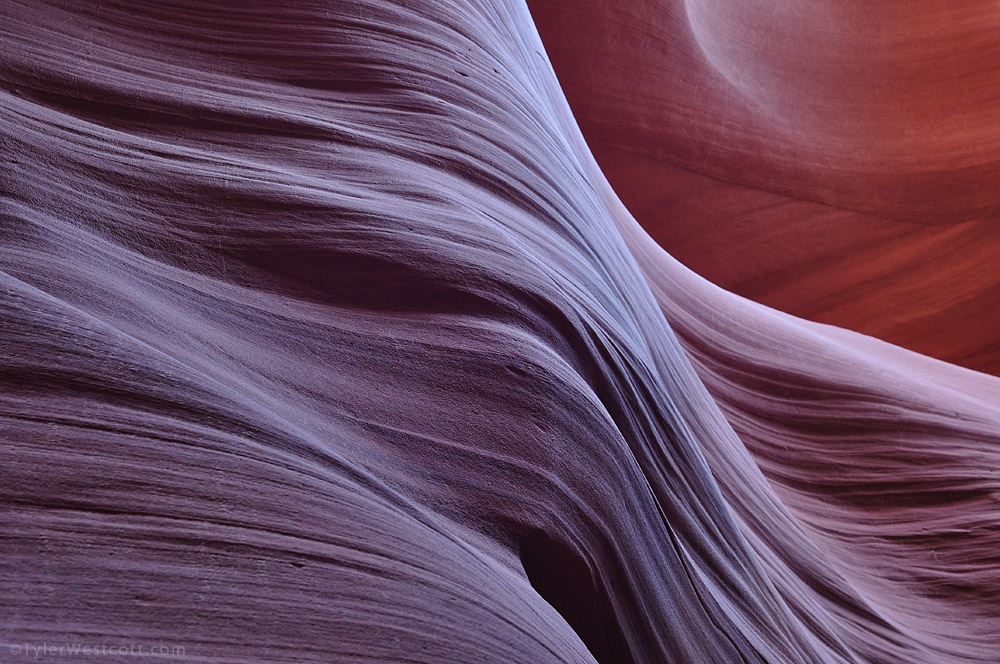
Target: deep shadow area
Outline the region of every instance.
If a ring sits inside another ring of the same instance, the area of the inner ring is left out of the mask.
[[[578,635],[596,660],[602,664],[636,664],[618,623],[603,584],[593,573],[582,553],[540,531],[533,531],[523,539],[521,547],[521,563],[532,586],[540,596],[557,610]]]

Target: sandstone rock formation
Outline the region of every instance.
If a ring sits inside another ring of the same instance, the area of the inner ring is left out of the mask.
[[[186,662],[830,662],[994,663],[999,646],[1000,381],[840,329],[800,320],[730,294],[679,265],[638,226],[607,183],[578,129],[528,11],[520,0],[291,2],[116,1],[71,3],[27,0],[0,4],[0,469],[2,661],[23,661],[40,647],[128,648]]]
[[[991,3],[979,2],[783,2],[700,0],[561,1],[530,0],[531,9],[572,109],[612,186],[646,230],[679,261],[724,288],[795,315],[856,330],[972,369],[1000,374],[1000,230],[1000,194],[994,184],[1000,179],[1000,17]]]

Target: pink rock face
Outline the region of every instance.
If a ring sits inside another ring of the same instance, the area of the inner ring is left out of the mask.
[[[66,657],[102,662],[126,652],[169,662],[737,662],[995,664],[1000,645],[1000,381],[844,330],[793,318],[720,289],[680,265],[635,222],[605,179],[575,123],[526,6],[520,2],[51,2],[0,4],[0,469],[1,662]],[[724,65],[741,57],[724,49],[713,56]],[[704,44],[723,39],[704,27]]]
[[[615,190],[647,231],[682,263],[729,290],[795,315],[852,329],[955,363],[992,374],[1000,374],[1000,272],[995,267],[1000,245],[997,181],[1000,176],[1000,76],[1000,15],[991,3],[971,2],[780,2],[701,0],[642,0],[626,3],[593,1],[574,3],[533,0],[529,3],[562,85],[588,141]]]

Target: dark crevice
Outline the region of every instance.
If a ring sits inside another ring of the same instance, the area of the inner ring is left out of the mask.
[[[599,664],[636,664],[601,579],[596,576],[581,552],[541,531],[532,531],[521,542],[521,563],[532,586],[541,597],[556,609],[582,640]]]

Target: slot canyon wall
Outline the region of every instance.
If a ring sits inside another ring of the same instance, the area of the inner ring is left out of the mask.
[[[549,34],[608,17],[580,12],[580,24],[555,16],[558,5],[515,0],[211,2],[198,0],[2,1],[0,14],[0,661],[46,660],[109,661],[121,647],[149,660],[197,662],[442,662],[996,664],[1000,634],[1000,379],[850,331],[784,314],[713,285],[667,253],[620,202],[660,205],[651,192],[666,181],[677,200],[668,221],[704,231],[689,238],[694,254],[713,245],[752,254],[825,222],[844,249],[898,247],[894,276],[919,257],[880,216],[948,219],[909,238],[987,263],[985,218],[992,211],[986,110],[968,109],[968,145],[947,134],[915,166],[887,142],[883,163],[864,162],[845,139],[868,140],[879,127],[833,135],[828,160],[816,166],[814,145],[781,142],[754,113],[723,103],[754,87],[776,108],[795,102],[762,83],[772,64],[722,80],[700,77],[746,57],[728,49],[721,5],[695,8],[702,42],[719,48],[645,59],[657,39],[641,33],[612,59],[561,79],[569,45]],[[660,103],[640,87],[646,66],[684,82],[706,107],[676,102],[694,121],[636,139],[678,155],[670,165],[602,144],[597,114],[625,126]],[[754,165],[752,179],[721,185],[690,170],[703,153],[706,164]],[[782,264],[757,278],[766,293],[826,278]],[[621,6],[621,27],[663,8],[632,0]],[[577,32],[580,63],[615,43]],[[801,257],[836,273],[839,259],[819,242]],[[796,130],[806,135],[837,109],[816,103]],[[572,111],[559,80],[575,103],[589,84],[602,105]],[[639,86],[612,90],[582,76],[615,74]],[[636,180],[616,193],[587,143],[610,174]],[[958,351],[988,360],[986,337]],[[761,212],[768,195],[787,227]],[[667,248],[655,215],[640,219]],[[851,121],[867,121],[861,99]]]
[[[531,10],[574,114],[610,183],[643,227],[680,262],[728,290],[798,316],[851,329],[978,371],[1000,374],[1000,230],[1000,194],[994,184],[1000,179],[1000,16],[992,4],[980,1],[860,2],[674,0],[586,1],[530,0]]]

